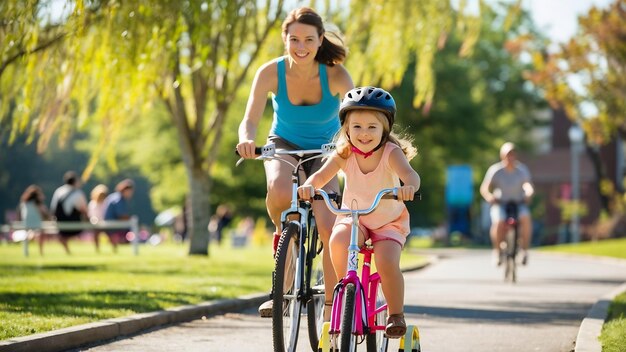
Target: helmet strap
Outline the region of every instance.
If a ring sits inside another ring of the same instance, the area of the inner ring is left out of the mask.
[[[374,150],[372,150],[368,152],[364,152],[358,148],[354,146],[352,146],[351,149],[351,151],[357,154],[361,155],[366,159],[370,156],[376,151]]]
[[[361,155],[366,159],[379,149],[384,145],[386,141],[381,141],[381,142],[377,147],[372,150],[368,152],[364,152],[358,148],[353,145],[351,147],[351,151],[357,154]]]
[[[364,152],[358,148],[353,145],[351,141],[350,142],[351,147],[351,151],[357,154],[364,156],[364,160],[365,159],[370,156],[384,145],[385,145],[388,139],[388,136],[385,136],[381,141],[377,147],[376,147],[372,150],[368,152]],[[349,141],[351,139],[350,138],[349,134],[347,134],[348,138]]]

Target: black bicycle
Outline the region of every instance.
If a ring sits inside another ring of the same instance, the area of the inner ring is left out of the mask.
[[[322,245],[319,238],[311,203],[298,199],[297,188],[302,183],[299,176],[304,164],[315,159],[330,155],[335,149],[335,144],[326,144],[315,150],[288,150],[276,149],[273,143],[256,149],[257,160],[279,160],[292,166],[292,195],[291,206],[281,213],[282,232],[278,244],[275,256],[275,268],[273,272],[271,297],[273,301],[272,322],[272,331],[274,351],[281,352],[286,351],[291,352],[296,350],[302,315],[306,315],[309,340],[312,350],[317,350],[320,335],[322,331],[325,295],[323,272]],[[276,157],[280,155],[294,155],[298,161],[294,162]],[[340,203],[338,195],[332,195],[336,202]]]

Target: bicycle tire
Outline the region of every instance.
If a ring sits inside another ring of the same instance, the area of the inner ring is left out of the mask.
[[[516,280],[516,258],[517,246],[515,242],[516,238],[515,233],[516,229],[509,229],[506,234],[506,250],[505,277],[505,281],[509,281],[515,284]]]
[[[302,287],[296,283],[296,271],[299,267],[298,262],[301,259],[298,254],[299,250],[298,240],[300,232],[300,226],[298,222],[290,222],[281,235],[276,253],[273,287],[272,330],[274,351],[282,352],[284,351],[291,352],[296,350],[300,322],[302,310],[302,304],[297,295],[297,287]]]
[[[313,218],[308,232],[309,236],[306,267],[306,278],[308,285],[306,285],[310,293],[310,297],[307,303],[307,325],[310,345],[313,351],[317,350],[323,326],[324,318],[325,297],[324,290],[323,260],[322,253],[318,249],[320,242],[318,242],[318,231]]]
[[[344,289],[344,297],[342,307],[342,317],[340,333],[340,351],[345,352],[352,352],[356,351],[357,344],[356,341],[356,337],[353,333],[356,297],[356,286],[352,283],[348,283]]]
[[[388,348],[389,339],[385,334],[384,330],[378,330],[374,331],[370,331],[366,336],[366,342],[367,352],[386,352]],[[386,304],[386,299],[384,296],[380,283],[376,283],[377,287],[376,291],[375,304],[375,308],[381,307],[382,305]],[[383,309],[383,310],[376,314],[374,321],[374,325],[380,325],[384,326],[386,323],[388,314],[387,309]]]

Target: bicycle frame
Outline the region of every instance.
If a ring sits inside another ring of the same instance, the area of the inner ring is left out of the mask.
[[[365,247],[357,252],[357,257],[359,253],[364,256],[363,260],[364,264],[361,269],[361,275],[357,275],[358,267],[358,259],[349,266],[356,265],[356,268],[349,268],[345,277],[340,280],[342,285],[338,286],[336,291],[338,299],[333,302],[330,333],[335,334],[340,333],[341,316],[341,312],[343,285],[349,284],[354,284],[357,292],[361,293],[357,296],[356,307],[363,307],[363,301],[365,301],[365,309],[355,311],[356,315],[354,318],[355,324],[353,328],[353,333],[357,335],[363,335],[367,333],[366,331],[372,332],[386,329],[381,325],[375,325],[375,315],[387,309],[387,304],[376,307],[376,292],[381,281],[378,273],[371,274],[371,268],[370,264],[373,251],[370,247]],[[368,294],[363,297],[365,291]],[[366,321],[362,318],[367,317]]]
[[[505,266],[505,281],[508,280],[515,283],[517,279],[516,268],[516,257],[518,253],[519,241],[518,205],[514,202],[509,202],[505,204],[505,211],[506,217],[505,222],[506,226],[505,241],[506,246],[505,251],[505,257],[506,261]]]
[[[310,282],[313,276],[313,260],[318,253],[314,227],[315,223],[311,203],[299,200],[297,190],[300,179],[299,174],[302,164],[308,161],[326,156],[335,150],[335,144],[323,144],[320,149],[302,150],[286,150],[276,149],[274,144],[269,144],[255,150],[259,155],[255,160],[277,160],[293,167],[292,176],[292,196],[290,207],[281,213],[282,236],[286,237],[285,252],[279,261],[280,248],[276,254],[276,266],[273,277],[272,290],[272,298],[274,302],[274,310],[272,316],[273,342],[275,351],[295,351],[299,332],[300,317],[303,309],[308,308],[307,317],[309,324],[309,338],[312,348],[317,346],[321,326],[311,326],[318,323],[311,315],[323,314],[323,308],[318,312],[313,298],[324,295],[324,290],[314,290]],[[280,155],[292,155],[300,158],[296,163],[276,156]],[[295,258],[294,266],[278,268],[279,263],[288,263],[290,258]],[[290,242],[293,237],[298,250],[289,254]],[[289,301],[285,309],[280,302]],[[285,284],[289,285],[289,292],[285,291]],[[275,293],[275,285],[279,293]],[[240,164],[243,158],[236,163]],[[276,280],[280,281],[277,286]]]
[[[311,223],[314,219],[310,218],[311,212],[311,207],[310,203],[306,202],[301,203],[298,197],[297,189],[299,185],[299,173],[301,165],[311,160],[327,156],[335,150],[335,143],[321,145],[320,149],[300,150],[286,150],[276,149],[274,144],[269,144],[261,147],[261,155],[255,159],[260,160],[278,160],[292,166],[293,168],[291,179],[292,183],[292,197],[290,207],[281,213],[281,222],[283,225],[283,230],[291,215],[298,215],[301,228],[300,235],[298,240],[299,246],[299,253],[305,253],[305,245]],[[296,269],[296,290],[298,298],[303,295],[303,290],[308,291],[309,287],[301,287],[304,265],[304,256],[300,256]],[[276,158],[277,155],[294,155],[301,158],[295,164],[287,160]],[[309,154],[315,154],[307,159],[302,157]]]
[[[342,321],[341,310],[343,302],[343,291],[348,284],[354,284],[356,288],[355,315],[353,319],[352,333],[359,336],[385,329],[385,325],[375,325],[375,318],[377,314],[387,309],[387,303],[377,306],[376,294],[381,281],[380,276],[377,272],[372,274],[370,265],[373,252],[372,248],[367,246],[360,248],[358,244],[358,224],[360,215],[367,215],[376,209],[383,198],[397,198],[397,188],[388,188],[380,191],[372,204],[368,209],[358,210],[339,209],[333,206],[324,190],[315,190],[325,201],[330,210],[337,215],[350,215],[352,219],[350,239],[350,244],[348,250],[347,272],[345,277],[341,279],[335,289],[329,333],[336,335],[340,333]],[[361,269],[360,279],[358,273],[358,256],[360,252],[364,257],[364,264]],[[392,193],[391,197],[385,196]]]

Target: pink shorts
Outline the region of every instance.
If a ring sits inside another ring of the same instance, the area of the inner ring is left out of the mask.
[[[365,236],[365,240],[370,239],[372,243],[385,240],[391,240],[397,242],[402,248],[406,241],[406,237],[408,236],[409,230],[406,225],[407,222],[403,213],[402,215],[395,220],[377,229],[369,229],[359,222],[359,228]],[[338,216],[335,223],[335,227],[340,224],[345,226],[350,230],[352,223],[352,218],[349,216]]]

